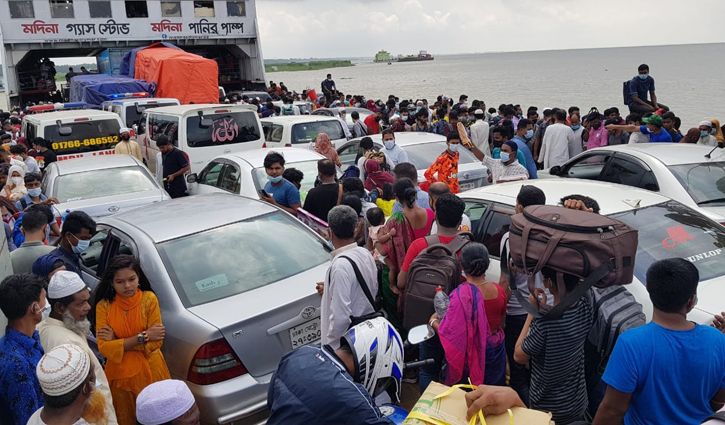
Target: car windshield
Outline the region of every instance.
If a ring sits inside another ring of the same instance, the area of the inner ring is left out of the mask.
[[[292,125],[291,142],[293,144],[298,144],[314,142],[319,133],[325,133],[329,136],[330,140],[334,140],[345,139],[344,131],[339,120],[331,121],[324,121],[301,123]]]
[[[207,127],[201,127],[200,116],[192,116],[188,117],[186,122],[187,130],[187,143],[189,147],[193,148],[235,144],[260,140],[261,136],[261,132],[255,114],[251,111],[240,112],[203,114],[203,118],[211,120],[211,125]]]
[[[713,162],[711,163],[691,164],[670,166],[668,167],[697,204],[725,204],[725,162]]]
[[[610,215],[610,217],[621,221],[638,230],[638,245],[635,266],[635,275],[640,282],[646,283],[646,272],[650,265],[659,260],[674,257],[680,257],[689,260],[698,268],[700,275],[700,282],[725,275],[725,229],[693,210],[675,201],[670,201],[664,203],[641,209]]]
[[[247,292],[296,275],[329,261],[329,251],[313,233],[297,220],[285,213],[279,212],[231,224],[166,242],[159,245],[164,262],[178,293],[186,306],[195,306]]]
[[[289,162],[285,164],[286,169],[295,168],[303,173],[304,177],[301,183],[300,193],[301,203],[303,204],[309,191],[314,187],[314,184],[318,175],[317,166],[317,160],[310,160],[312,161],[293,162]],[[253,175],[255,186],[259,189],[263,189],[268,180],[265,168],[261,167],[253,170]],[[341,178],[342,174],[338,168],[337,173],[339,178]]]
[[[59,176],[54,183],[55,190],[53,195],[58,199],[60,203],[114,196],[149,191],[158,189],[148,173],[134,166],[127,167],[93,170]]]
[[[69,127],[72,131],[69,136],[61,136],[57,124],[46,126],[44,130],[44,138],[52,143],[49,147],[58,155],[83,153],[102,150],[113,149],[118,142],[118,138],[120,127],[119,121],[115,119],[87,120],[83,121],[67,123],[62,123],[62,127]]]
[[[409,161],[410,163],[414,164],[417,170],[424,170],[431,166],[440,154],[444,152],[447,148],[446,142],[442,141],[440,142],[424,143],[404,146],[404,149],[408,155]],[[459,164],[480,163],[474,155],[465,149],[459,149]]]

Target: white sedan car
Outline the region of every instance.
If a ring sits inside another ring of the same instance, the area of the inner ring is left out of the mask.
[[[439,155],[447,149],[445,136],[431,133],[405,132],[395,133],[395,141],[408,155],[409,161],[417,168],[419,184],[425,181],[424,173],[435,161]],[[488,184],[487,168],[468,149],[460,149],[458,178],[461,192]],[[344,170],[350,165],[354,165],[360,149],[359,145],[361,138],[356,138],[348,141],[341,140],[334,143]],[[382,134],[371,136],[376,151],[383,149]]]
[[[187,178],[189,188],[188,193],[192,195],[222,192],[232,193],[259,200],[259,190],[263,189],[268,180],[264,165],[264,160],[267,154],[273,151],[282,154],[285,158],[285,169],[296,168],[304,174],[300,190],[301,201],[304,203],[306,195],[313,187],[318,174],[317,163],[323,156],[309,149],[287,148],[277,148],[273,149],[259,149],[222,155],[215,158],[206,165],[199,174],[190,174]],[[343,174],[338,169],[338,178]]]
[[[635,262],[634,281],[626,287],[642,305],[647,318],[651,321],[653,309],[645,285],[647,268],[657,260],[676,257],[686,258],[698,268],[700,275],[698,290],[699,301],[694,310],[688,315],[689,319],[704,325],[712,323],[713,315],[721,312],[725,307],[725,230],[717,223],[679,202],[650,191],[621,185],[580,180],[555,180],[549,179],[499,184],[466,192],[459,195],[466,203],[466,213],[471,220],[475,240],[484,244],[488,249],[492,261],[485,276],[490,280],[498,281],[500,277],[500,244],[502,236],[509,230],[510,218],[515,212],[516,197],[522,185],[534,185],[545,192],[547,205],[559,205],[562,198],[575,194],[590,196],[598,202],[601,209],[600,214],[617,219],[638,230],[639,241]]]
[[[132,209],[137,207],[171,199],[164,189],[160,186],[146,167],[134,157],[129,155],[106,155],[98,157],[90,157],[54,162],[47,166],[44,172],[42,183],[42,193],[47,196],[57,198],[60,204],[54,205],[57,215],[60,216],[67,211],[82,210],[92,217],[97,218]]]
[[[642,188],[660,193],[694,209],[706,216],[720,223],[725,223],[725,151],[717,149],[707,158],[713,147],[684,144],[656,143],[608,146],[587,151],[571,159],[563,165],[539,173],[539,178],[577,178],[615,183]]]

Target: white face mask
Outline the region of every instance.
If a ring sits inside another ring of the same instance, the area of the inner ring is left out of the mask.
[[[23,178],[21,177],[12,177],[11,180],[12,183],[17,186],[23,183]]]

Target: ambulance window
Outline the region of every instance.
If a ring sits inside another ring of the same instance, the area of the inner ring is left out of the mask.
[[[150,139],[156,141],[159,135],[166,135],[174,146],[178,146],[178,136],[179,118],[171,115],[151,114],[149,117],[149,122],[148,129]]]
[[[37,131],[36,124],[30,123],[28,123],[25,132],[25,136],[27,141],[30,142],[37,137]]]

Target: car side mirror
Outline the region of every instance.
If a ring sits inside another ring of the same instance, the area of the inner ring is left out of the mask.
[[[416,345],[421,343],[435,336],[435,331],[427,324],[414,327],[409,331],[408,336],[408,343],[412,345]]]
[[[198,181],[198,177],[196,173],[192,173],[188,175],[187,174],[186,181],[189,183],[195,183]]]
[[[555,176],[559,176],[561,174],[562,170],[561,166],[560,166],[556,165],[558,166],[553,166],[550,170],[550,174]]]

